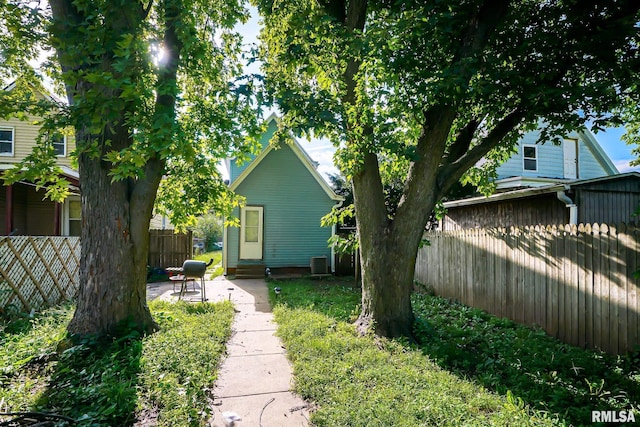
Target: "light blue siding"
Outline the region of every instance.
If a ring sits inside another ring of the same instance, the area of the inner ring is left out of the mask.
[[[600,162],[596,158],[590,147],[586,145],[584,139],[579,139],[578,148],[578,166],[579,170],[578,179],[588,179],[606,176],[608,174],[605,170]]]
[[[498,179],[502,179],[514,177],[564,179],[564,157],[562,145],[556,145],[551,142],[535,144],[539,137],[540,131],[536,130],[525,134],[519,143],[518,152],[513,155],[507,161],[497,168]],[[586,179],[599,177],[608,175],[600,162],[598,161],[591,148],[577,132],[573,132],[567,136],[567,138],[578,139],[578,179]],[[536,145],[537,147],[537,171],[532,171],[524,170],[523,161],[523,145]]]
[[[241,164],[237,164],[235,159],[232,159],[230,166],[230,183],[233,183],[251,163],[256,157],[252,155],[249,160]],[[268,124],[267,130],[265,132],[262,136],[260,141],[262,147],[259,152],[262,152],[269,144],[271,139],[277,128],[275,120],[271,120]]]
[[[264,206],[263,263],[269,267],[308,267],[312,256],[326,256],[330,260],[331,251],[327,242],[331,235],[331,227],[320,227],[320,219],[329,212],[335,203],[301,162],[291,148],[286,146],[271,151],[239,185],[235,192],[246,197],[247,205]],[[239,228],[229,228],[227,239],[228,267],[233,268],[237,266],[239,255]]]

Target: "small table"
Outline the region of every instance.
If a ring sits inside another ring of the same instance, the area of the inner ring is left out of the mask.
[[[183,270],[182,267],[169,267],[164,270],[170,273],[178,273],[174,275],[173,274],[169,276],[169,280],[173,283],[173,290],[175,293],[175,287],[177,282],[181,282],[181,286],[179,296],[179,301],[187,290],[187,282],[192,281],[194,288],[195,292],[195,278],[188,278],[182,274]],[[204,301],[204,295],[203,298]]]

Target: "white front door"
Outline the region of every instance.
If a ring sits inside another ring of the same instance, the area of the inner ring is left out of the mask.
[[[240,259],[262,259],[263,255],[263,207],[257,206],[247,206],[241,209],[240,247]]]
[[[577,140],[573,139],[564,139],[563,143],[564,163],[564,179],[578,179],[577,168]]]

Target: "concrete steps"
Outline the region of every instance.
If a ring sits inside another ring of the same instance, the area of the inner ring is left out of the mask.
[[[265,270],[266,266],[263,264],[247,264],[245,265],[238,265],[236,269],[235,278],[238,279],[242,279],[265,278]]]

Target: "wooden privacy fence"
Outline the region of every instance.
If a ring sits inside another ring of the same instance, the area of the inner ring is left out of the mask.
[[[37,236],[19,236],[17,237],[0,237],[0,309],[5,310],[11,307],[18,311],[28,311],[54,305],[75,298],[79,281],[80,237]]]
[[[181,266],[186,259],[192,258],[193,254],[192,232],[180,233],[176,234],[173,230],[166,230],[152,229],[150,232],[150,239],[148,261],[148,265],[155,268],[165,268],[175,266]]]
[[[420,249],[416,263],[416,280],[433,287],[438,295],[459,300],[463,303],[524,324],[540,326],[550,335],[570,344],[590,348],[598,348],[613,354],[625,353],[640,344],[640,297],[638,272],[640,268],[640,228],[634,224],[614,226],[582,224],[578,226],[543,226],[501,229],[480,229],[429,233],[425,236],[432,245]]]

